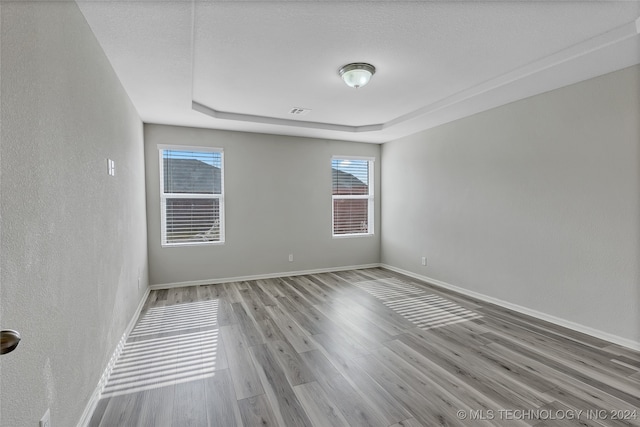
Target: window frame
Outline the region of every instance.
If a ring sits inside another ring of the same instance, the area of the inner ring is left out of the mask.
[[[351,156],[333,155],[331,158],[330,170],[331,168],[331,232],[332,238],[348,238],[374,236],[375,226],[375,204],[374,177],[375,157],[357,156]],[[367,169],[368,179],[367,185],[368,191],[368,195],[337,195],[333,194],[333,162],[336,160],[353,160],[368,161]],[[335,234],[335,201],[340,199],[360,199],[368,200],[367,207],[367,232],[357,233]]]
[[[157,146],[159,156],[159,166],[160,210],[161,247],[176,247],[199,246],[221,245],[225,243],[225,235],[224,182],[224,149],[216,147],[190,146],[173,145],[158,145]],[[186,193],[164,193],[164,172],[163,155],[166,150],[175,151],[211,153],[219,153],[221,158],[220,165],[220,194]],[[166,199],[179,199],[181,198],[186,199],[204,199],[219,200],[219,218],[220,224],[219,228],[220,238],[216,241],[192,241],[180,243],[181,242],[167,242],[166,229]]]

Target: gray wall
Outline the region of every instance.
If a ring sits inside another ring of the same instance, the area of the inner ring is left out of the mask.
[[[1,357],[0,425],[9,427],[36,426],[47,408],[51,408],[52,425],[59,427],[76,425],[108,361],[147,287],[146,219],[144,187],[143,131],[141,122],[92,33],[74,2],[1,2],[1,99],[2,135],[0,148],[1,256],[1,327],[20,330],[23,340],[17,350]],[[116,177],[107,176],[106,158],[116,161]]]
[[[162,284],[253,275],[258,275],[376,263],[380,260],[379,197],[376,198],[375,236],[332,239],[331,234],[331,155],[343,155],[375,157],[376,194],[379,188],[380,166],[379,145],[233,132],[145,124],[145,142],[150,284]],[[162,248],[160,242],[160,214],[158,160],[157,144],[175,144],[224,148],[225,186],[226,244],[213,246],[171,247]],[[294,262],[288,262],[288,253],[294,253]]]
[[[517,102],[460,120],[384,145],[382,150],[383,194],[382,262],[402,269],[637,342],[640,338],[639,222],[640,68],[636,66]],[[428,257],[428,267],[420,266],[420,256]]]

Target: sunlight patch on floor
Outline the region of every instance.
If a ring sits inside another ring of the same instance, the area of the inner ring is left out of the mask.
[[[383,279],[354,283],[357,287],[380,299],[383,304],[395,311],[422,329],[430,329],[481,318],[481,315],[439,296],[427,293],[427,291],[415,286],[396,279]]]
[[[151,308],[136,324],[116,362],[102,393],[102,398],[138,392],[214,376],[219,336],[217,324],[218,300],[211,300]]]

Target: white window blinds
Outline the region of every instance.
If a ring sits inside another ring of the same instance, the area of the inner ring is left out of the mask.
[[[332,220],[333,236],[340,236],[373,234],[373,214],[374,210],[373,185],[373,159],[334,157],[331,164],[332,172]]]
[[[222,150],[204,149],[186,149],[181,147],[169,148],[160,148],[161,219],[162,225],[162,242],[164,246],[170,245],[203,244],[224,242],[224,215],[223,154]]]

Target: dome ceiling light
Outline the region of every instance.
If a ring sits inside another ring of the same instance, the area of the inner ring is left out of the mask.
[[[345,83],[349,86],[357,89],[367,84],[376,70],[373,65],[366,63],[350,63],[339,69],[339,74]]]

